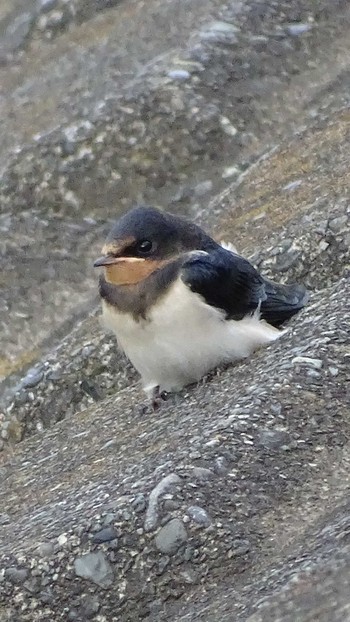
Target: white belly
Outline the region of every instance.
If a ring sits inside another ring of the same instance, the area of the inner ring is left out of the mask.
[[[210,370],[218,365],[247,357],[259,346],[267,344],[278,338],[284,331],[277,330],[255,316],[248,316],[239,321],[225,320],[222,312],[206,304],[200,296],[190,291],[183,282],[179,279],[149,312],[147,320],[136,321],[128,314],[118,312],[116,308],[103,301],[103,318],[105,325],[115,333],[119,344],[141,376],[145,391],[150,394],[154,387],[159,386],[161,390],[171,391],[178,390],[187,384],[197,381]]]

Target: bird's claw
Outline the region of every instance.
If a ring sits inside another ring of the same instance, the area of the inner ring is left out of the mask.
[[[153,394],[151,399],[151,403],[153,411],[153,412],[157,412],[161,407],[164,402],[168,399],[168,393],[165,391],[161,391],[159,386],[158,386],[154,388]]]

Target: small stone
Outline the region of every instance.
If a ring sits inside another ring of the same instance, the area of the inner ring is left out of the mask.
[[[335,377],[339,374],[339,369],[337,367],[331,366],[330,368],[329,366],[329,371],[332,376]]]
[[[238,132],[237,128],[235,127],[227,117],[221,115],[220,120],[220,124],[225,134],[229,136],[234,137]]]
[[[290,251],[277,255],[275,264],[274,269],[280,272],[284,272],[288,270],[296,264],[300,256],[300,251],[296,250],[290,250]]]
[[[47,557],[51,556],[54,552],[54,547],[52,543],[50,542],[44,542],[39,545],[37,550],[40,556],[43,557]]]
[[[131,505],[136,513],[140,513],[144,511],[146,508],[146,500],[144,495],[140,493],[136,496]]]
[[[109,526],[115,519],[115,514],[110,512],[106,514],[103,519],[103,525],[105,526]]]
[[[194,192],[195,196],[200,197],[202,197],[211,192],[212,188],[213,188],[213,184],[211,180],[207,180],[199,183],[194,187]]]
[[[39,593],[39,598],[42,603],[48,605],[54,601],[54,595],[50,588],[48,587],[47,589],[43,590]]]
[[[310,31],[312,27],[312,25],[307,23],[292,23],[294,24],[289,24],[285,25],[285,29],[287,33],[293,36],[299,36],[304,33]]]
[[[198,580],[198,575],[195,571],[191,569],[188,569],[181,572],[180,571],[180,576],[184,581],[186,583],[192,585],[190,584],[195,584]]]
[[[229,45],[235,44],[237,41],[237,36],[236,34],[240,29],[231,24],[227,22],[221,21],[215,21],[210,23],[203,28],[200,33],[200,38],[205,41],[211,41],[215,43],[221,43]]]
[[[169,490],[168,489],[175,485],[181,484],[181,478],[175,473],[171,473],[163,478],[159,484],[154,488],[150,494],[148,508],[147,508],[144,526],[145,531],[149,531],[155,528],[157,524],[158,520],[158,503],[159,497]]]
[[[99,601],[95,595],[89,594],[85,594],[87,595],[83,595],[81,605],[83,610],[84,616],[88,619],[93,618],[97,612],[98,614],[99,608],[100,610],[100,605]]]
[[[240,556],[244,555],[248,553],[251,547],[250,543],[248,540],[240,539],[235,539],[232,546],[228,553],[228,557],[231,558]]]
[[[189,458],[194,460],[199,459],[200,459],[202,455],[198,450],[194,450],[189,453]]]
[[[38,0],[37,5],[38,10],[41,12],[46,12],[51,10],[55,8],[55,7],[58,3],[58,0]]]
[[[265,429],[261,429],[259,435],[258,440],[258,444],[270,450],[278,450],[283,448],[287,446],[290,441],[290,437],[288,433],[283,431]]]
[[[173,512],[173,511],[178,509],[180,505],[179,502],[172,499],[165,499],[163,503],[163,507],[166,512]]]
[[[161,575],[169,564],[170,558],[167,556],[165,556],[160,559],[158,563],[158,570],[157,574]]]
[[[65,534],[61,534],[57,539],[57,541],[60,547],[62,547],[66,545],[68,540],[67,541],[67,536]]]
[[[338,217],[331,220],[328,225],[331,230],[336,233],[340,232],[347,224],[348,219],[346,215],[340,217]]]
[[[28,576],[28,571],[25,569],[19,569],[15,567],[10,567],[5,570],[5,579],[11,582],[12,584],[19,585],[23,584],[26,580]]]
[[[190,186],[184,185],[183,186],[179,186],[176,193],[175,194],[171,199],[171,203],[179,203],[187,201],[192,197],[192,189]]]
[[[311,367],[318,370],[322,368],[323,364],[322,360],[320,359],[313,358],[301,356],[297,356],[292,359],[292,364],[295,365],[305,365]]]
[[[155,544],[157,549],[163,553],[169,555],[174,554],[187,539],[187,533],[183,523],[178,517],[170,520],[167,524],[160,529],[155,538]]]
[[[23,434],[23,425],[14,417],[7,421],[6,421],[2,428],[1,433],[1,437],[6,440],[14,442],[18,442],[22,440]]]
[[[43,378],[44,376],[43,370],[41,367],[40,369],[32,370],[26,375],[22,382],[22,386],[24,389],[33,388],[39,384]]]
[[[236,166],[231,166],[224,168],[224,169],[221,176],[222,176],[223,179],[228,179],[233,177],[237,177],[241,172],[241,170]]]
[[[77,558],[74,562],[75,571],[77,576],[89,580],[103,589],[108,588],[113,582],[114,576],[113,569],[102,551],[89,553]]]
[[[321,240],[318,245],[319,250],[322,252],[328,249],[329,245],[329,243],[325,240]]]
[[[119,541],[118,538],[116,538],[110,541],[109,540],[108,548],[113,550],[118,549],[119,545]]]
[[[102,529],[96,533],[93,537],[92,542],[97,543],[109,542],[112,540],[116,540],[117,538],[117,534],[116,530],[112,527],[107,527],[103,529]]]
[[[193,467],[191,474],[194,478],[199,480],[202,481],[206,481],[212,478],[214,474],[211,470],[203,467]]]
[[[62,377],[62,372],[61,368],[57,368],[48,372],[47,377],[48,380],[53,381],[57,381],[61,379]]]
[[[216,20],[208,24],[205,31],[227,32],[239,32],[239,28],[230,23],[229,22]]]
[[[227,459],[223,456],[219,456],[215,458],[214,465],[215,472],[219,475],[224,475],[227,473],[228,469],[228,464]]]
[[[16,50],[24,45],[25,41],[28,36],[30,32],[33,21],[33,14],[24,12],[18,15],[10,22],[6,29],[5,33],[2,33],[2,47],[6,49],[6,51],[10,52]]]
[[[281,189],[284,191],[292,191],[299,187],[303,182],[301,179],[298,179],[287,184]]]
[[[188,507],[187,512],[188,516],[196,523],[201,526],[206,527],[210,525],[211,524],[211,520],[209,516],[205,510],[199,506],[192,506]]]
[[[176,70],[172,70],[168,72],[167,76],[173,80],[182,81],[188,80],[191,76],[191,74],[186,70],[178,69]]]

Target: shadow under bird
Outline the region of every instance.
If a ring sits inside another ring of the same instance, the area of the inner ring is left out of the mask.
[[[269,344],[285,333],[279,327],[300,310],[308,300],[305,287],[297,284],[285,285],[277,284],[266,279],[245,259],[232,250],[217,243],[198,226],[187,219],[167,213],[151,207],[137,207],[128,212],[115,223],[102,250],[103,256],[95,261],[94,266],[104,268],[99,284],[104,324],[116,334],[118,344],[141,375],[143,387],[148,396],[156,400],[163,392],[176,391],[187,385],[195,382],[218,365],[239,360],[248,356],[258,347]]]

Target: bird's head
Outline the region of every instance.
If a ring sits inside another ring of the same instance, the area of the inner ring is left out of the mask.
[[[128,212],[117,221],[112,228],[102,249],[103,256],[96,260],[94,264],[95,267],[104,267],[106,281],[115,285],[133,285],[146,278],[164,265],[177,258],[183,253],[203,248],[211,242],[215,244],[200,228],[184,218],[175,216],[151,207],[137,207]]]

